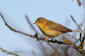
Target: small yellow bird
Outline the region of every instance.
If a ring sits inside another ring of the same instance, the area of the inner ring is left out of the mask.
[[[60,35],[61,34],[69,32],[77,32],[79,31],[72,30],[65,27],[59,24],[52,21],[46,19],[42,17],[39,17],[34,24],[36,24],[42,32],[44,34],[48,37],[56,37]]]

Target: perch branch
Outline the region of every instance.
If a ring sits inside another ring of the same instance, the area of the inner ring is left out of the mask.
[[[17,30],[14,28],[10,26],[9,26],[5,20],[5,19],[1,12],[0,11],[0,15],[4,22],[7,27],[11,30],[15,32],[23,34],[27,36],[34,37],[34,36],[28,34],[21,31]]]
[[[37,33],[33,35],[28,34],[21,31],[19,31],[12,27],[8,25],[4,18],[2,14],[0,12],[0,15],[2,18],[6,26],[11,30],[17,33],[24,34],[24,35],[32,37],[38,40],[40,40],[45,41],[49,43],[49,42],[54,43],[61,44],[70,45],[74,48],[80,53],[82,54],[81,50],[80,52],[79,49],[75,44],[70,41],[66,39],[62,39],[64,40],[64,42],[56,40],[55,38],[55,40],[51,39],[50,40],[45,37],[43,38],[39,37]],[[28,22],[30,23],[29,20]],[[27,17],[26,16],[26,18],[27,18]],[[32,29],[33,29],[33,28],[32,27]]]
[[[45,38],[43,38],[39,37],[37,33],[33,35],[31,35],[27,33],[25,33],[21,31],[17,30],[9,25],[7,23],[4,17],[0,11],[0,15],[4,22],[7,27],[11,30],[17,33],[18,33],[28,36],[35,38],[38,40],[45,40]],[[63,42],[55,40],[56,41],[51,40],[47,40],[50,42],[54,42],[53,43],[57,42],[58,44],[62,44]],[[28,17],[26,15],[27,21],[28,19]],[[28,21],[28,22],[29,22],[30,21]],[[32,29],[33,29],[33,28],[32,27]]]

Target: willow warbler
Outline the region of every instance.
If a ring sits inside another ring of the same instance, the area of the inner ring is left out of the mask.
[[[60,35],[61,34],[69,32],[77,32],[77,31],[69,29],[65,27],[60,24],[54,22],[46,19],[42,17],[39,17],[34,24],[36,24],[43,34],[47,36],[48,37],[56,37]]]

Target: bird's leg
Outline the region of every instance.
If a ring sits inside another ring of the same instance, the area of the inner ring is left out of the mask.
[[[48,42],[48,46],[50,43],[51,45],[53,41],[54,43],[55,39],[51,37],[45,37],[46,42]]]
[[[44,39],[47,43],[49,39],[48,37],[44,37]]]
[[[51,43],[49,39],[51,38],[49,37],[44,37],[44,39],[47,43],[48,41],[48,45]]]
[[[50,43],[55,43],[56,39],[55,38],[51,38],[49,39]]]
[[[34,38],[38,39],[36,40],[38,41],[42,38],[39,38],[37,32],[34,34]]]

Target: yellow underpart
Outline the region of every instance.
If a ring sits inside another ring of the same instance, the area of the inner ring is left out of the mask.
[[[55,30],[51,29],[45,25],[43,24],[39,24],[38,26],[40,29],[46,36],[51,37],[56,37],[61,34],[62,34],[62,32]]]

